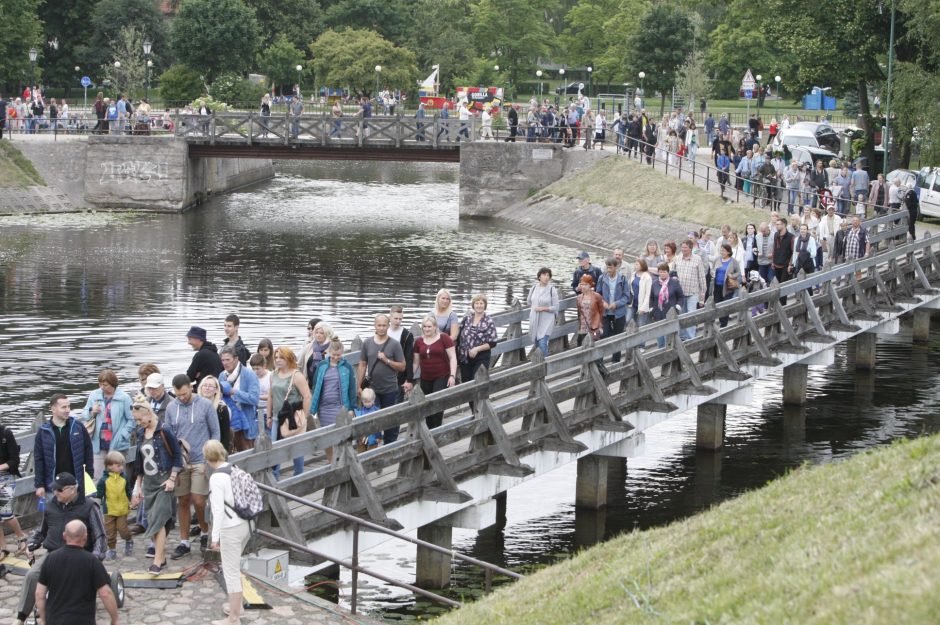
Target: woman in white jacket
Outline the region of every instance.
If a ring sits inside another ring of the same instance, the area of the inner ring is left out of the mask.
[[[222,606],[226,618],[213,621],[211,625],[240,625],[242,608],[242,586],[240,568],[241,556],[250,535],[249,523],[237,515],[233,509],[234,503],[231,476],[228,470],[227,454],[220,441],[208,440],[202,450],[206,461],[211,471],[209,500],[212,515],[211,538],[211,548],[220,550],[223,575],[228,595],[228,602]]]
[[[643,259],[637,259],[634,263],[634,272],[630,279],[630,283],[633,294],[633,317],[637,322],[637,327],[641,327],[649,323],[650,319],[651,300],[650,298],[652,279],[649,273],[647,262]]]

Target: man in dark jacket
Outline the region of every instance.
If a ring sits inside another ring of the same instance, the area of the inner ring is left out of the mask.
[[[93,478],[94,454],[91,440],[85,425],[69,415],[70,409],[68,397],[63,394],[54,394],[50,400],[51,419],[43,424],[37,432],[34,443],[34,485],[36,497],[44,498],[51,486],[55,476],[61,473],[69,473],[75,476],[81,476],[84,470]],[[84,480],[80,480],[78,485],[79,497],[84,498]]]
[[[515,142],[518,129],[518,105],[514,105],[510,106],[508,114],[508,122],[510,134],[508,138],[504,140],[507,142]]]
[[[789,267],[790,267],[793,254],[794,242],[794,235],[788,231],[786,219],[781,218],[776,222],[777,230],[774,237],[772,245],[772,262],[773,274],[776,278],[778,283],[782,283],[790,279]],[[781,304],[786,304],[787,298],[785,296],[780,298]]]
[[[72,474],[68,472],[57,473],[50,485],[54,495],[47,500],[41,525],[33,534],[30,540],[30,552],[41,546],[48,552],[35,560],[25,577],[17,608],[17,625],[24,623],[34,607],[36,587],[43,562],[50,553],[64,546],[64,533],[66,525],[72,520],[81,520],[88,530],[88,539],[83,548],[102,561],[106,552],[106,535],[101,511],[94,499],[82,497],[80,492],[81,482]],[[79,425],[79,429],[86,431]]]
[[[186,372],[192,383],[198,386],[202,379],[208,376],[218,377],[224,369],[215,345],[207,340],[206,330],[197,326],[192,326],[187,334],[187,341],[195,352],[190,366]]]
[[[602,272],[600,268],[594,267],[591,263],[590,255],[585,250],[578,254],[577,258],[579,262],[579,267],[574,271],[571,288],[576,293],[580,293],[580,283],[582,276],[589,275],[592,277],[594,284],[597,284]]]
[[[239,334],[240,328],[240,318],[235,314],[230,314],[225,318],[224,325],[224,332],[226,337],[223,343],[223,347],[231,345],[235,351],[237,358],[243,367],[247,365],[251,354],[243,342]]]

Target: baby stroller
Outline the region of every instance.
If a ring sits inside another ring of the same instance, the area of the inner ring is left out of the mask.
[[[818,191],[819,199],[819,204],[824,213],[826,212],[830,206],[835,207],[836,201],[830,189],[828,188],[823,188]]]

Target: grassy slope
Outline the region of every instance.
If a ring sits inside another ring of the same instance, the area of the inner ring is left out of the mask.
[[[650,214],[659,217],[666,217],[690,223],[719,227],[724,224],[733,224],[743,230],[743,224],[750,222],[757,223],[768,219],[768,213],[745,205],[727,204],[716,195],[686,182],[680,181],[630,159],[612,157],[601,160],[594,166],[560,180],[538,192],[535,196],[553,195],[574,198],[610,207],[621,207],[630,211]]]
[[[863,624],[936,624],[940,609],[936,578],[940,563],[940,435],[900,443],[861,455],[840,464],[800,469],[762,488],[671,526],[621,536],[502,589],[490,597],[440,618],[437,625],[550,625],[636,623],[674,623],[697,624],[738,623],[854,625]]]
[[[24,157],[20,151],[7,141],[0,141],[0,187],[19,188],[38,185],[42,186],[46,185],[41,176],[30,161]]]

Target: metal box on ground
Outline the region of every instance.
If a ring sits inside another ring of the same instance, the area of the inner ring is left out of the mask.
[[[279,581],[286,582],[288,578],[288,551],[264,548],[259,550],[257,554],[250,554],[246,556],[243,565],[243,569],[246,573],[274,581]]]

